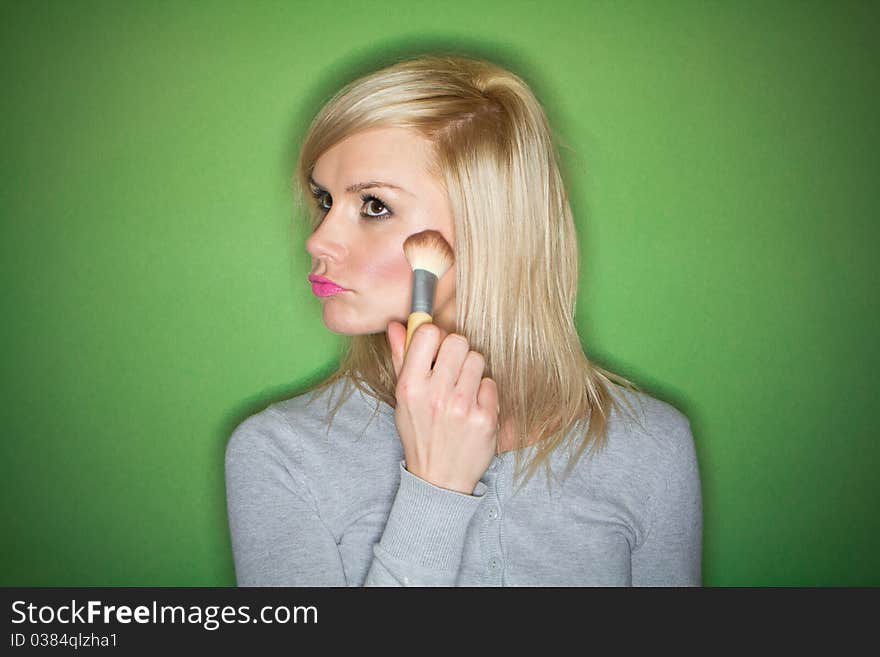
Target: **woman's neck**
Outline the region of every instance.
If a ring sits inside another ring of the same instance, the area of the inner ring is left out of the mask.
[[[517,439],[516,433],[514,429],[513,417],[508,417],[499,431],[497,443],[496,453],[500,454],[521,449]],[[532,437],[527,444],[531,445],[537,442],[537,437]]]

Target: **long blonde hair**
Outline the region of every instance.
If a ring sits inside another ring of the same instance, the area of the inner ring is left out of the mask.
[[[522,78],[489,61],[450,54],[429,54],[399,62],[352,81],[336,93],[315,116],[302,142],[294,182],[296,199],[307,204],[312,231],[322,220],[309,191],[308,178],[321,154],[350,135],[370,128],[395,127],[414,129],[434,145],[428,172],[444,185],[454,215],[456,296],[456,329],[485,359],[484,376],[493,378],[499,390],[501,423],[512,417],[517,439],[515,474],[521,476],[529,437],[538,436],[523,484],[543,462],[550,477],[549,457],[571,433],[585,436],[567,464],[566,477],[589,446],[604,448],[611,409],[619,407],[611,393],[615,382],[636,392],[637,385],[592,363],[585,354],[574,322],[579,260],[575,227],[551,131],[542,106]],[[385,333],[348,337],[338,370],[310,389],[314,393],[345,378],[345,387],[330,417],[353,391],[352,384],[371,397],[395,408],[396,379]]]

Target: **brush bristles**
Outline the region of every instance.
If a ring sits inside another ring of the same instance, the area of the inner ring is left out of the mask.
[[[454,254],[451,247],[439,231],[429,229],[409,236],[404,242],[403,247],[405,255],[413,270],[418,269],[423,269],[434,273],[439,280],[454,264]]]

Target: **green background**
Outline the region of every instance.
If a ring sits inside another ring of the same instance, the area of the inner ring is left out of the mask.
[[[877,178],[880,147],[876,2],[447,2],[335,2],[3,2],[0,6],[0,200],[2,267],[1,585],[31,586],[234,586],[225,504],[223,454],[231,430],[247,416],[327,375],[338,360],[339,337],[327,331],[305,278],[310,265],[289,189],[298,137],[314,112],[344,81],[400,57],[441,48],[494,59],[523,75],[542,100],[558,135],[578,224],[582,261],[578,324],[589,356],[682,410],[691,420],[701,466],[704,510],[704,585],[880,585],[879,447],[872,409],[878,392]]]

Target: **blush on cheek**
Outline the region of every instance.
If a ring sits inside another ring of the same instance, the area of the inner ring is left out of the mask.
[[[373,282],[370,298],[373,303],[382,308],[387,315],[386,321],[392,319],[405,323],[411,306],[412,285],[413,273],[409,263],[401,251],[400,255],[389,256],[383,259],[376,259],[368,264],[365,279]]]
[[[387,284],[404,283],[412,278],[412,270],[410,265],[405,256],[401,252],[400,256],[387,257],[369,262],[365,268],[368,278],[382,284]]]

